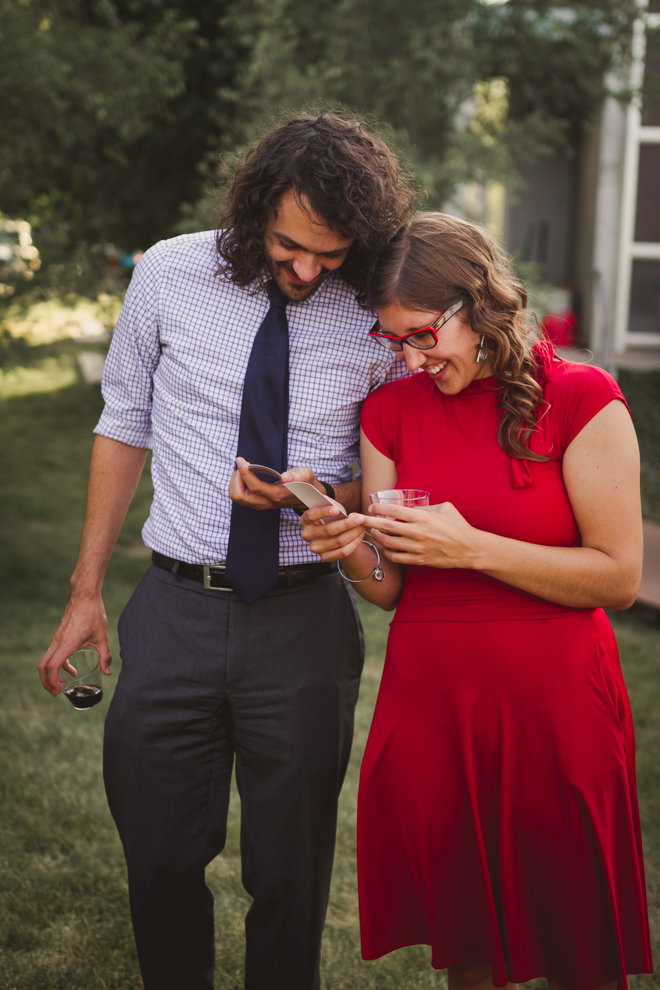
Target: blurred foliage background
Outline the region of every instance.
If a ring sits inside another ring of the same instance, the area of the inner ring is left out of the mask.
[[[234,157],[278,117],[312,105],[320,109],[340,106],[370,116],[417,174],[432,207],[441,207],[461,181],[511,177],[519,164],[576,141],[581,128],[589,126],[606,92],[608,71],[626,58],[635,0],[582,0],[558,8],[545,0],[510,0],[502,4],[475,0],[329,0],[315,5],[303,0],[0,0],[0,208],[7,219],[28,222],[39,254],[39,266],[5,265],[3,301],[15,306],[19,297],[42,298],[120,290],[130,269],[115,262],[177,232],[213,226],[215,190]]]

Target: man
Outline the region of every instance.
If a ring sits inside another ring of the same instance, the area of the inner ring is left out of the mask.
[[[106,622],[101,595],[103,575],[151,444],[154,503],[142,534],[154,560],[119,619],[122,670],[106,724],[104,772],[109,803],[125,849],[134,932],[146,990],[210,990],[213,985],[213,898],[204,881],[205,866],[223,849],[233,756],[241,799],[241,846],[244,887],[254,899],[246,920],[246,985],[249,990],[312,990],[319,985],[319,951],[332,867],[337,801],[348,759],[362,659],[362,636],[352,597],[333,567],[318,561],[300,537],[299,504],[281,483],[269,484],[249,469],[249,462],[284,471],[284,480],[307,480],[351,509],[359,508],[359,483],[351,480],[357,449],[359,405],[368,393],[394,373],[390,356],[365,338],[373,318],[359,307],[372,261],[410,209],[411,193],[387,148],[351,121],[329,115],[293,121],[268,135],[238,168],[217,242],[212,232],[173,238],[149,249],[135,271],[110,349],[103,384],[106,403],[93,449],[86,521],[69,604],[50,648],[39,665],[43,684],[54,695],[61,689],[59,668],[73,651],[89,643],[97,648],[104,673],[111,673]]]

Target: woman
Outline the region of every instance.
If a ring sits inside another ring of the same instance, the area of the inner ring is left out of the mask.
[[[450,990],[511,986],[543,975],[563,990],[626,987],[626,973],[651,972],[642,853],[635,788],[633,726],[615,640],[602,607],[625,609],[634,602],[640,576],[642,549],[636,436],[622,394],[605,371],[556,358],[548,341],[535,344],[525,312],[527,298],[494,243],[479,228],[443,214],[420,214],[394,237],[375,275],[371,299],[378,316],[373,339],[402,352],[413,376],[381,387],[366,400],[362,414],[363,514],[327,521],[327,510],[309,510],[303,518],[303,535],[326,562],[336,560],[364,598],[395,611],[382,681],[361,774],[358,825],[358,863],[363,956],[370,960],[408,944],[430,943],[434,968],[448,968]],[[398,487],[431,491],[431,510],[368,504],[368,493]],[[377,570],[374,550],[362,541],[367,529],[379,539],[384,575]]]

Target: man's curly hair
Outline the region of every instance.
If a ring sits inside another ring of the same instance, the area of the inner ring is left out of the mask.
[[[355,238],[339,273],[355,290],[359,301],[364,302],[369,274],[374,261],[392,235],[410,215],[415,192],[408,174],[385,144],[368,133],[360,121],[328,113],[315,118],[305,117],[292,120],[268,134],[239,163],[228,191],[217,234],[217,246],[221,261],[218,271],[241,287],[268,278],[264,237],[270,218],[276,214],[281,195],[291,189],[298,198],[305,197],[312,213],[347,238]]]

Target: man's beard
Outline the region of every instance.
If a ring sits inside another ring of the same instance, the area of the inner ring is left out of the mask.
[[[266,258],[268,269],[285,296],[293,301],[303,301],[311,296],[322,283],[331,273],[330,269],[323,268],[317,277],[308,284],[298,286],[289,280],[282,269],[286,269],[295,275],[296,274],[291,262],[276,262],[267,253]]]

